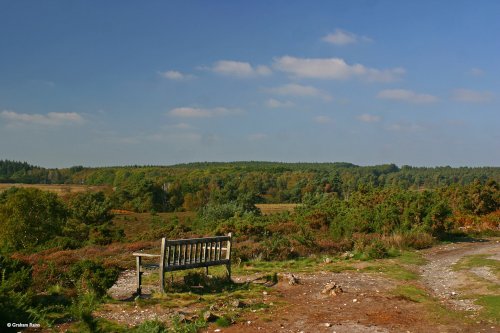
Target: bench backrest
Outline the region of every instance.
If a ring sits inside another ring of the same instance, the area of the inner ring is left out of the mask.
[[[201,238],[197,238],[173,240],[168,240],[162,237],[160,262],[160,266],[165,271],[169,271],[180,270],[199,267],[205,267],[217,265],[226,265],[230,263],[231,257],[231,242],[232,236],[230,232],[227,236],[221,236]]]

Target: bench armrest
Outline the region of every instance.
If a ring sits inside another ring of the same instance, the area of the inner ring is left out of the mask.
[[[133,256],[138,257],[161,257],[161,255],[157,254],[140,253],[140,252],[138,253],[133,253]]]

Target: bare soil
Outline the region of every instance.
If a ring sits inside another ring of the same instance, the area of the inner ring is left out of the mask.
[[[500,326],[482,319],[480,315],[481,307],[475,304],[466,291],[469,286],[481,288],[476,281],[471,281],[471,274],[480,276],[491,283],[499,284],[497,276],[486,268],[475,268],[465,271],[455,271],[451,267],[466,255],[484,254],[493,259],[500,260],[500,241],[494,240],[481,242],[468,242],[443,245],[421,252],[428,261],[424,266],[408,266],[419,275],[419,279],[406,281],[393,279],[381,272],[367,272],[363,269],[364,263],[359,263],[358,269],[336,273],[325,271],[294,274],[300,281],[295,285],[290,285],[287,279],[282,279],[267,291],[256,297],[255,302],[265,305],[257,309],[243,311],[232,326],[221,328],[212,323],[204,332],[334,332],[346,332],[379,333],[386,332],[500,332]],[[131,326],[148,319],[168,320],[176,313],[188,318],[201,309],[199,305],[193,304],[168,309],[157,305],[146,308],[133,305],[132,293],[135,291],[133,271],[127,271],[109,293],[114,297],[125,301],[106,305],[95,315]],[[399,295],[393,290],[406,286],[413,286],[428,292],[435,306]],[[342,287],[343,293],[333,296],[321,293],[325,285],[333,281]],[[153,285],[145,286],[145,297],[149,297],[157,287]],[[233,279],[238,282],[255,278],[252,276],[237,276]],[[438,308],[446,312],[455,313],[456,317],[440,314]]]

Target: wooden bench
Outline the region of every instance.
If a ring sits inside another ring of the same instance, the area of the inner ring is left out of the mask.
[[[208,275],[208,266],[225,265],[227,270],[228,277],[231,278],[231,250],[232,234],[230,233],[226,236],[222,236],[199,238],[173,240],[161,239],[161,254],[150,254],[139,252],[132,255],[136,257],[136,274],[137,294],[141,294],[141,284],[143,268],[148,267],[159,268],[160,274],[160,292],[165,293],[164,280],[164,273],[180,270],[184,270],[193,268],[206,267],[206,272]],[[142,258],[159,258],[159,264],[155,265],[142,265]]]

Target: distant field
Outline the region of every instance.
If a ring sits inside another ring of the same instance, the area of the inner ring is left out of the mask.
[[[286,211],[293,212],[294,210],[298,205],[299,204],[256,204],[257,207],[261,210],[262,214],[267,215]]]
[[[59,195],[66,195],[72,193],[77,193],[89,191],[104,191],[112,189],[108,186],[90,186],[86,185],[66,184],[31,184],[9,183],[0,183],[0,193],[12,187],[33,188],[37,188],[41,190],[53,192]]]

